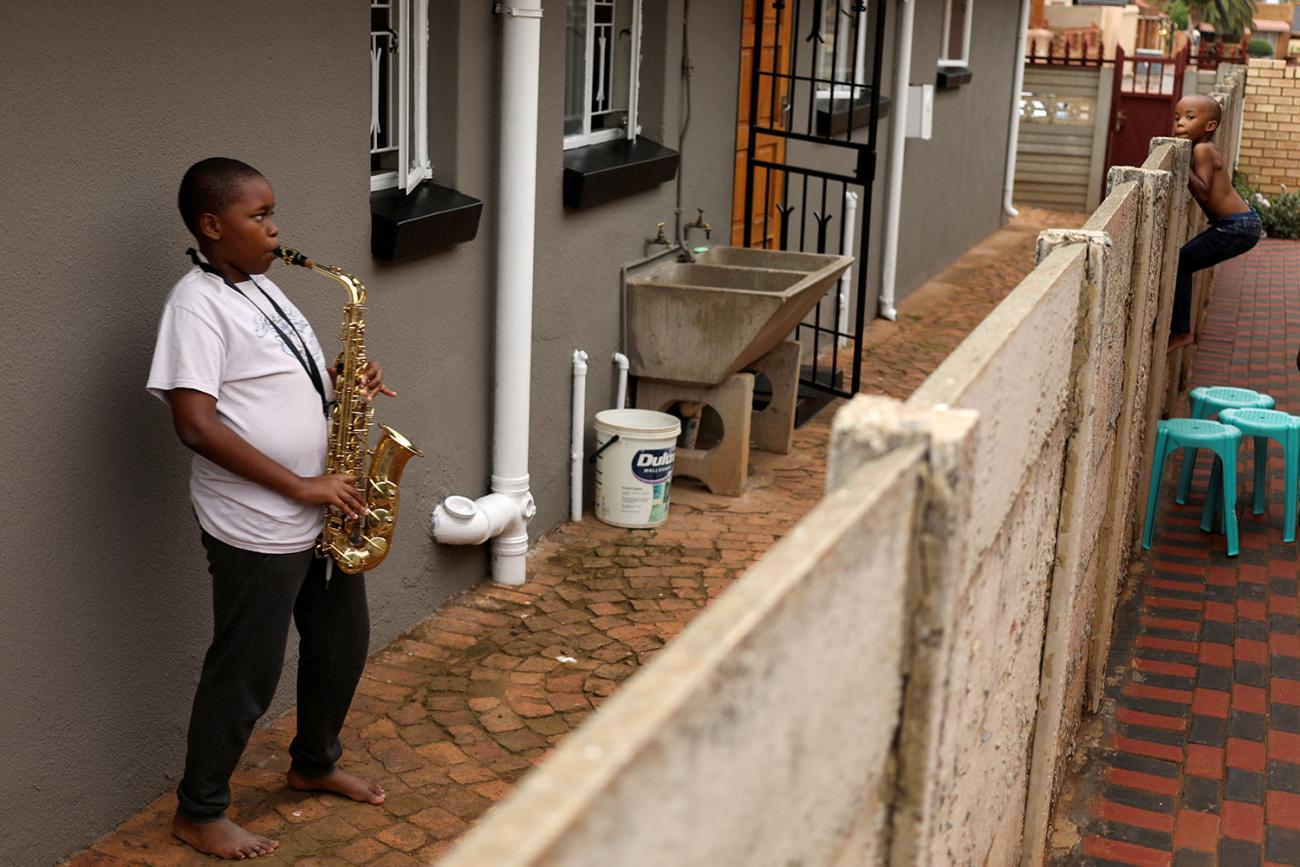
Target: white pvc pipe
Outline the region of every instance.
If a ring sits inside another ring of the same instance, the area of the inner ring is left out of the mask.
[[[518,516],[518,508],[515,500],[505,494],[490,494],[475,500],[460,496],[449,496],[434,512],[434,531],[438,541],[444,544],[482,544],[504,531]]]
[[[851,278],[855,266],[850,266],[842,274],[839,280],[837,330],[842,335],[838,340],[838,345],[842,347],[849,344],[849,305]],[[859,198],[857,191],[849,191],[846,196],[844,217],[842,221],[841,254],[846,256],[852,247],[856,232],[857,211]]]
[[[895,45],[894,91],[890,125],[890,147],[888,157],[888,190],[885,219],[885,234],[879,307],[879,316],[891,321],[896,320],[895,296],[901,212],[903,176],[907,121],[913,26],[915,3],[911,0],[898,0],[900,8]]]
[[[617,395],[615,405],[616,410],[625,408],[629,366],[629,360],[627,356],[620,352],[615,352],[612,357],[612,362],[616,364],[618,368],[617,389]]]
[[[1007,216],[1016,217],[1020,213],[1013,206],[1014,183],[1021,115],[1021,95],[1023,88],[1027,35],[1030,12],[1031,0],[1022,0],[1016,46],[1013,80],[1011,119],[1009,127],[1009,138],[1004,179],[1003,209]]]
[[[583,470],[585,423],[585,400],[588,354],[584,351],[575,349],[572,360],[573,372],[571,438],[571,499],[570,517],[573,522],[581,521],[583,516]]]
[[[491,571],[494,582],[515,585],[524,584],[528,543],[527,524],[535,512],[528,471],[530,377],[536,186],[536,159],[542,12],[541,0],[514,0],[494,6],[502,21],[502,56],[498,175],[497,274],[493,430],[492,494],[471,502],[462,497],[450,497],[434,511],[433,528],[436,541],[452,544],[476,544],[481,531],[490,531],[493,538]],[[475,532],[460,532],[472,524]]]

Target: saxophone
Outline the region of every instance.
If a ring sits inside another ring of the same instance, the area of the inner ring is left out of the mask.
[[[343,572],[351,574],[368,571],[379,565],[389,552],[399,505],[399,480],[408,459],[424,454],[399,433],[382,424],[383,436],[371,453],[367,444],[374,409],[357,380],[367,367],[364,338],[366,289],[362,281],[334,266],[321,266],[295,250],[279,247],[275,253],[285,264],[301,266],[338,281],[348,292],[339,333],[344,347],[336,362],[335,401],[331,416],[326,474],[345,474],[355,476],[357,489],[370,513],[349,520],[335,508],[329,508],[316,554],[331,557]],[[370,459],[368,471],[363,466],[368,455]]]

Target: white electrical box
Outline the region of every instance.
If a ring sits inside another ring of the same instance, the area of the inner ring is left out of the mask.
[[[907,138],[914,138],[929,141],[932,136],[932,129],[934,98],[934,84],[922,84],[920,85],[909,85],[909,91],[906,134]]]

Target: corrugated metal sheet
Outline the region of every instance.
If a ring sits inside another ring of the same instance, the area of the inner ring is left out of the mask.
[[[1086,211],[1092,162],[1095,124],[1106,120],[1099,117],[1098,92],[1100,71],[1095,68],[1073,68],[1029,65],[1025,72],[1022,114],[1016,166],[1014,200],[1029,205],[1060,210]]]

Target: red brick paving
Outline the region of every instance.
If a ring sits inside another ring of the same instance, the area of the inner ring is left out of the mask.
[[[1268,514],[1251,516],[1248,494],[1241,499],[1241,554],[1227,559],[1221,536],[1199,532],[1199,512],[1209,467],[1199,466],[1192,501],[1183,507],[1172,503],[1172,473],[1165,481],[1153,550],[1134,562],[1111,658],[1102,713],[1088,727],[1097,737],[1079,775],[1069,781],[1055,820],[1053,864],[1247,867],[1262,864],[1300,865],[1300,638],[1297,545],[1282,543],[1283,467],[1276,447],[1269,466]],[[1272,394],[1280,409],[1300,414],[1300,379],[1293,360],[1300,337],[1300,243],[1266,240],[1245,258],[1221,265],[1194,377],[1195,385],[1242,385]],[[1242,469],[1253,471],[1253,449],[1242,448]]]
[[[232,819],[278,840],[281,848],[258,864],[415,866],[436,859],[595,708],[792,527],[822,496],[830,410],[825,410],[795,434],[794,450],[787,457],[752,453],[749,489],[739,498],[714,497],[686,481],[674,486],[670,521],[654,531],[627,531],[588,520],[555,528],[530,552],[530,581],[521,588],[479,585],[442,605],[435,615],[372,656],[342,736],[345,768],[380,780],[390,795],[381,809],[283,788],[294,718],[292,712],[256,734],[233,780]],[[1082,217],[1026,209],[1021,218],[977,247],[901,304],[898,323],[876,322],[866,330],[863,391],[905,397],[1033,267],[1035,236],[1042,227],[1081,225]],[[176,801],[170,793],[71,860],[69,865],[190,865],[211,861],[168,837],[167,824]]]

